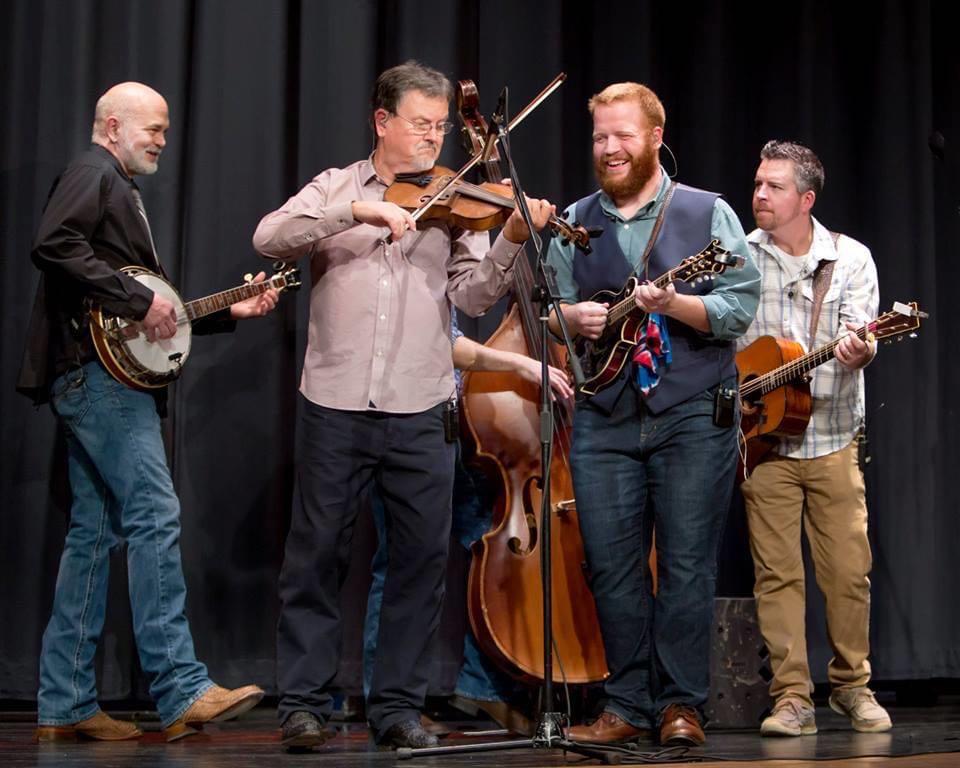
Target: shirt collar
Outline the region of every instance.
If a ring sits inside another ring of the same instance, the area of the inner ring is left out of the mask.
[[[97,142],[91,142],[91,150],[99,154],[111,164],[122,177],[134,187],[138,188],[132,177],[127,174],[124,169],[118,158],[106,148]]]
[[[662,204],[672,180],[671,180],[663,166],[660,165],[661,181],[655,197],[636,212],[630,220],[653,217]],[[601,191],[600,196],[601,209],[609,216],[615,220],[626,221],[613,201],[605,192]]]
[[[373,152],[366,160],[362,161],[358,170],[361,185],[365,186],[374,180],[385,186],[389,186],[383,179],[378,176],[373,161]]]
[[[810,249],[810,253],[816,261],[825,260],[836,260],[839,255],[832,235],[829,230],[820,223],[815,217],[811,216],[814,231]],[[757,227],[747,237],[748,243],[759,246],[765,250],[771,250],[774,245],[771,234]]]

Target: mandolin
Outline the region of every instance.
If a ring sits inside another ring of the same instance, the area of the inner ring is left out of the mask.
[[[620,292],[600,291],[591,297],[590,301],[609,304],[606,326],[598,339],[590,340],[581,337],[577,340],[575,348],[587,378],[579,391],[587,395],[594,395],[614,382],[630,358],[633,348],[642,340],[646,325],[647,313],[636,305],[633,294],[640,281],[637,276],[631,276]],[[681,261],[677,266],[652,281],[657,288],[664,288],[675,280],[691,283],[712,279],[730,267],[742,267],[745,260],[721,247],[718,240],[712,240],[702,251]]]

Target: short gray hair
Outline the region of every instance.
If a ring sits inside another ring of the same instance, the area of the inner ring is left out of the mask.
[[[802,194],[811,189],[817,195],[821,194],[825,181],[825,174],[823,166],[816,154],[806,146],[793,142],[771,140],[766,143],[760,153],[761,160],[789,160],[794,162],[794,177],[798,192]]]
[[[371,114],[381,108],[395,115],[396,109],[404,94],[414,90],[419,91],[429,98],[441,98],[449,102],[453,94],[452,85],[443,73],[413,60],[410,60],[386,70],[376,79],[371,99]]]

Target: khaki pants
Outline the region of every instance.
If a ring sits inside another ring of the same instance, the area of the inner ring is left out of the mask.
[[[758,465],[749,479],[742,484],[755,571],[755,593],[760,628],[770,654],[773,675],[770,691],[775,700],[790,694],[810,704],[813,687],[808,665],[805,629],[805,578],[801,544],[801,523],[810,546],[817,583],[825,599],[828,636],[834,655],[828,666],[828,678],[833,688],[859,687],[869,682],[869,626],[871,553],[867,533],[867,515],[863,477],[858,464],[856,440],[846,448],[826,456],[805,460],[776,457]]]

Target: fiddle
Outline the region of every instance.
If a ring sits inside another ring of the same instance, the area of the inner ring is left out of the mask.
[[[411,211],[413,219],[432,218],[447,220],[462,228],[477,231],[486,231],[502,224],[516,206],[511,187],[488,182],[477,186],[462,180],[470,170],[482,162],[488,179],[499,168],[495,157],[497,138],[493,138],[489,149],[481,137],[487,133],[487,126],[478,109],[479,97],[473,81],[458,81],[457,102],[461,109],[460,115],[464,122],[464,140],[469,152],[474,151],[471,158],[457,173],[437,165],[431,174],[405,174],[397,177],[383,198]],[[603,230],[589,230],[577,224],[572,224],[552,215],[548,223],[563,239],[563,245],[573,242],[583,252],[590,253],[589,238],[601,234]],[[561,73],[512,119],[506,129],[507,133],[518,125],[566,79],[565,73]],[[441,212],[435,213],[431,210],[442,201]]]
[[[465,181],[450,169],[436,165],[430,172],[398,175],[385,192],[384,199],[412,212],[423,211],[421,218],[442,220],[466,230],[485,231],[501,226],[516,206],[511,187],[501,184],[486,182],[478,185]],[[590,253],[590,233],[581,225],[574,225],[552,214],[547,223],[562,239],[564,245],[573,242],[583,253]]]

